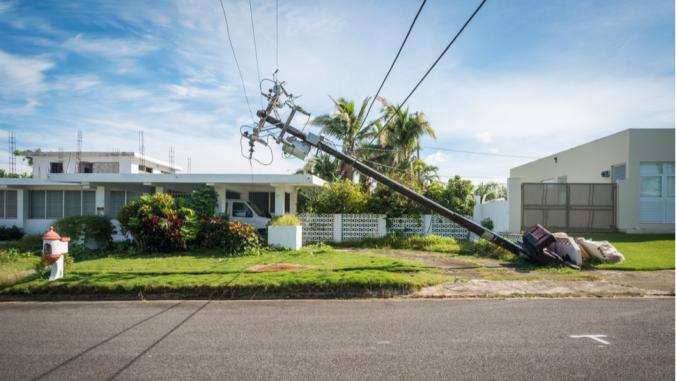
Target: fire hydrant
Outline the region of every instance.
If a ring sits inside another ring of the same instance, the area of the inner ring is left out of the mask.
[[[43,236],[43,248],[42,259],[47,263],[52,265],[49,281],[51,281],[63,278],[64,270],[64,255],[68,253],[68,243],[71,239],[68,237],[60,237],[58,233],[54,231],[53,227],[51,225],[48,231]]]

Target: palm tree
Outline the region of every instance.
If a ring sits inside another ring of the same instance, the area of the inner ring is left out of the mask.
[[[298,174],[309,173],[331,182],[338,180],[340,176],[338,160],[333,158],[329,154],[319,153],[312,159],[306,163],[304,167],[296,172]]]
[[[354,157],[358,153],[357,148],[369,138],[373,136],[374,132],[372,127],[373,123],[366,124],[362,119],[364,115],[370,98],[366,97],[357,111],[354,101],[349,101],[343,98],[336,100],[332,98],[335,108],[334,112],[316,117],[311,124],[322,127],[322,132],[341,140],[342,144],[342,151],[346,154]],[[341,179],[354,180],[354,170],[351,164],[341,162],[340,167]]]
[[[382,141],[384,146],[391,150],[389,156],[390,165],[413,174],[413,166],[416,158],[414,153],[420,149],[420,139],[426,135],[436,138],[436,134],[431,125],[422,112],[409,113],[408,109],[400,110],[392,104],[385,103],[384,114],[384,119],[388,121],[382,134]]]

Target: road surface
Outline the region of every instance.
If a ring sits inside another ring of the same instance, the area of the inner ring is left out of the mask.
[[[157,379],[164,380],[195,379],[442,379],[521,380],[525,379],[674,380],[674,299],[524,299],[518,300],[363,300],[341,301],[237,301],[0,303],[0,380],[44,379],[119,380]]]

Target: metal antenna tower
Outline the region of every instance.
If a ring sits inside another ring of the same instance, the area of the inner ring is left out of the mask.
[[[175,164],[175,148],[174,146],[170,146],[169,149],[169,159],[171,167],[173,168]]]
[[[8,151],[9,159],[8,166],[9,174],[16,174],[16,153],[15,155],[16,147],[16,135],[15,131],[10,130],[8,133]]]
[[[145,171],[145,159],[144,155],[145,151],[144,140],[144,134],[143,130],[139,130],[139,141],[138,139],[139,147],[139,152],[141,156],[140,163],[140,168],[141,170],[141,166],[143,171]]]
[[[190,156],[187,159],[187,173],[190,174],[192,169],[192,160]]]
[[[77,147],[75,159],[75,173],[80,173],[81,171],[81,159],[83,144],[83,135],[81,130],[78,130],[77,135]]]

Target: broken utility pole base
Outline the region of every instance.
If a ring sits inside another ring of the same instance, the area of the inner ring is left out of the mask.
[[[267,94],[263,94],[268,100],[268,104],[265,110],[258,111],[257,116],[261,118],[252,134],[243,134],[249,141],[251,160],[256,142],[265,137],[273,136],[276,142],[283,144],[282,150],[285,154],[304,159],[309,153],[312,147],[316,148],[352,166],[361,173],[371,178],[440,215],[447,218],[477,235],[498,246],[503,248],[520,257],[538,264],[559,263],[579,270],[579,267],[556,253],[550,248],[555,239],[553,235],[542,226],[537,225],[526,232],[523,237],[523,242],[515,243],[489,230],[469,219],[416,192],[404,185],[390,178],[352,157],[336,149],[322,137],[311,133],[307,134],[290,125],[297,110],[309,115],[293,103],[293,98],[285,90],[282,83],[275,80],[273,88]],[[290,107],[291,112],[285,123],[271,115],[276,108]],[[272,130],[279,130],[279,135],[275,136]]]

